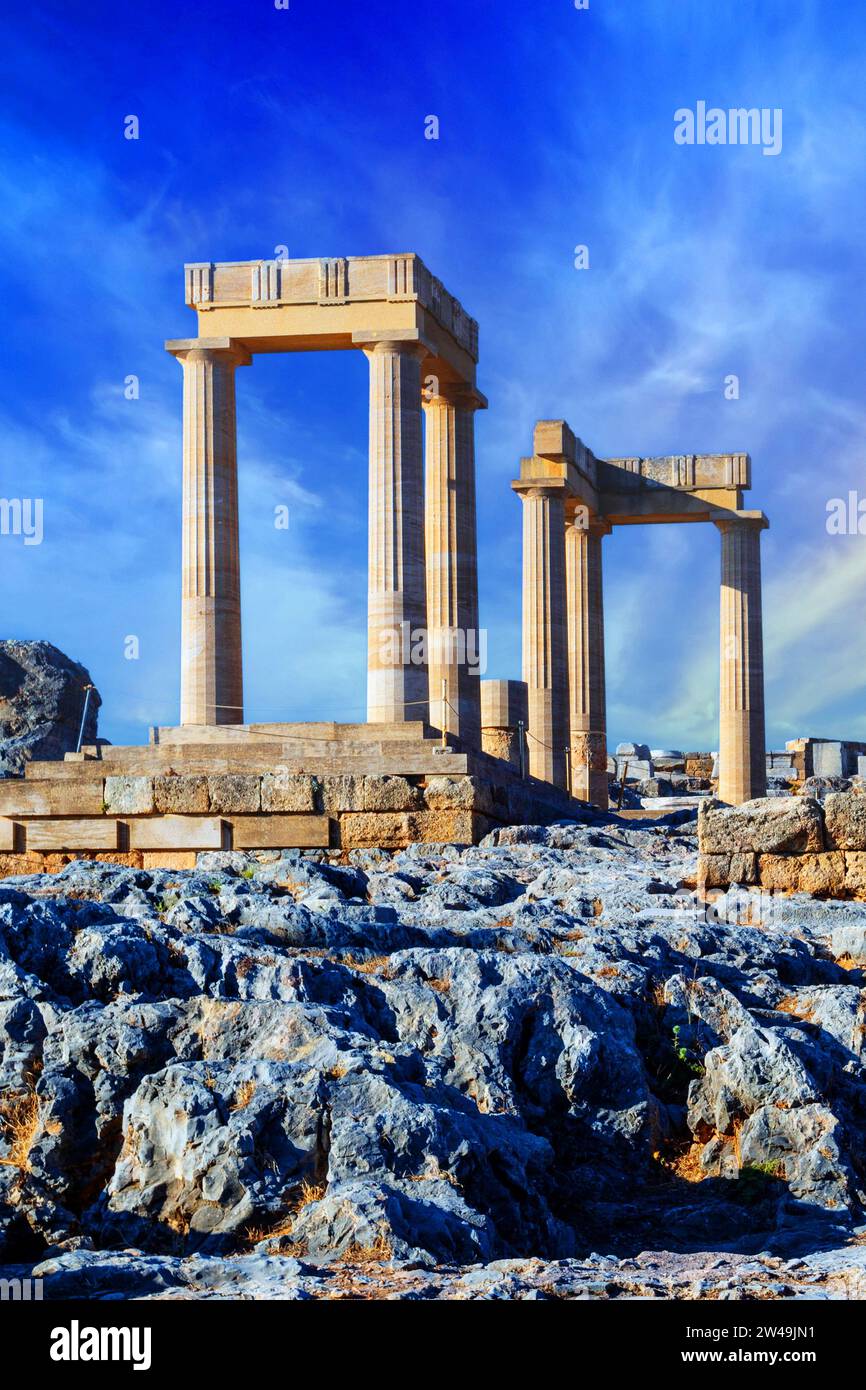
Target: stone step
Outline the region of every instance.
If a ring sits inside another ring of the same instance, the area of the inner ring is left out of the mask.
[[[64,782],[90,784],[112,775],[159,775],[170,770],[187,775],[245,774],[258,775],[272,771],[277,766],[312,775],[429,775],[467,772],[467,754],[439,750],[438,743],[399,744],[353,748],[336,745],[300,750],[296,747],[266,745],[262,748],[213,751],[191,746],[182,750],[159,747],[144,749],[117,749],[111,758],[56,762],[31,761],[25,768],[25,783]]]
[[[153,744],[161,746],[193,743],[197,744],[220,745],[265,737],[278,741],[293,738],[314,738],[332,742],[363,742],[401,741],[433,738],[435,734],[431,725],[421,720],[389,723],[365,723],[345,724],[332,722],[258,723],[239,725],[200,726],[159,726],[151,731]]]
[[[329,817],[322,815],[287,814],[232,816],[168,815],[126,819],[107,816],[33,819],[19,824],[20,843],[13,822],[0,820],[0,849],[7,851],[56,853],[66,851],[111,852],[284,848],[316,848],[328,846],[330,835]]]

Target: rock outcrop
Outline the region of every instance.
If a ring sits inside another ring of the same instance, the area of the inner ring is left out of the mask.
[[[0,776],[20,775],[29,759],[62,759],[65,753],[75,749],[85,703],[85,686],[92,684],[89,672],[46,641],[2,640],[0,644]],[[91,744],[96,741],[98,712],[102,700],[94,688],[90,694],[83,741]]]
[[[866,907],[786,898],[767,923],[694,898],[695,842],[690,825],[599,823],[499,829],[477,848],[419,845],[393,855],[380,850],[200,854],[196,872],[145,870],[76,861],[56,875],[7,880],[0,888],[0,1256],[50,1274],[59,1297],[92,1287],[95,1265],[112,1270],[113,1288],[215,1290],[278,1281],[285,1296],[308,1296],[331,1269],[362,1271],[413,1296],[440,1297],[464,1277],[479,1297],[598,1292],[609,1276],[587,1260],[593,1250],[618,1266],[645,1250],[662,1250],[668,1290],[685,1282],[690,1249],[764,1252],[761,1278],[770,1289],[784,1286],[784,1262],[845,1241],[863,1220],[866,1076],[861,998],[866,957]],[[633,1265],[635,1289],[647,1272]]]

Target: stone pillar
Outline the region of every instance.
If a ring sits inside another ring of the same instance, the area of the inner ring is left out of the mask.
[[[602,570],[602,538],[612,530],[608,523],[598,518],[588,518],[582,509],[566,524],[566,578],[568,621],[568,681],[570,710],[571,794],[604,809],[608,807],[605,664]]]
[[[238,526],[235,367],[250,364],[250,352],[230,339],[201,339],[166,344],[183,366],[183,494],[182,553],[181,725],[239,724],[243,722],[243,693]]]
[[[383,341],[364,347],[370,369],[368,626],[368,721],[376,723],[428,720],[428,680],[426,660],[426,586],[424,544],[424,498],[421,387],[421,363],[426,351],[416,342]]]
[[[430,722],[456,736],[464,747],[480,747],[480,679],[483,654],[480,644],[478,598],[474,430],[474,412],[482,402],[468,386],[441,384],[423,401],[426,420],[425,530]],[[442,701],[443,681],[447,682],[447,704]]]
[[[525,480],[513,485],[523,501],[523,679],[527,686],[528,718],[528,758],[530,775],[562,787],[567,784],[565,748],[568,738],[567,633],[565,575],[564,483],[556,478],[536,481]]]
[[[729,804],[737,804],[766,794],[766,769],[760,551],[760,532],[768,524],[761,513],[716,521],[722,537],[721,577],[719,799]]]

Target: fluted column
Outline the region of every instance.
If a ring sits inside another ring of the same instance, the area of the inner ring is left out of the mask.
[[[568,624],[568,677],[570,714],[571,794],[604,809],[608,807],[605,664],[602,572],[602,538],[612,530],[608,523],[579,513],[566,524],[566,577]]]
[[[719,799],[735,805],[766,794],[766,774],[760,536],[768,521],[761,513],[716,521],[722,537],[721,573],[720,684]]]
[[[563,787],[567,784],[565,748],[568,738],[567,632],[565,574],[564,482],[551,479],[513,484],[523,503],[523,679],[528,688],[528,758],[530,775]]]
[[[423,399],[426,420],[425,529],[430,722],[456,736],[463,746],[480,747],[480,646],[478,592],[474,427],[474,413],[481,401],[468,387],[439,384],[437,391]],[[443,681],[448,701],[443,700]]]
[[[166,345],[183,366],[183,458],[181,723],[186,725],[243,723],[243,692],[238,525],[235,368],[250,363],[249,351],[228,339],[204,340]]]
[[[401,722],[428,719],[428,682],[426,660],[426,590],[424,544],[424,499],[421,388],[421,363],[425,350],[418,344],[386,341],[364,347],[370,369],[368,625],[368,721],[373,722]]]

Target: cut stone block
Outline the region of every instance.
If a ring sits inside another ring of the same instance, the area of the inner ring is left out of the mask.
[[[261,810],[266,811],[277,811],[301,813],[307,813],[316,811],[315,797],[316,779],[309,775],[288,772],[284,769],[278,768],[273,772],[263,776],[261,784]]]
[[[617,745],[615,752],[617,759],[623,759],[636,760],[642,762],[649,762],[651,758],[650,748],[647,745],[630,742],[624,742]]]
[[[151,851],[142,853],[142,865],[144,869],[192,870],[196,869],[197,855],[195,851]]]
[[[12,820],[5,819],[0,819],[0,852],[11,852],[15,850],[15,824]]]
[[[866,898],[866,852],[853,851],[849,852],[844,853],[845,867],[845,893],[860,900]]]
[[[841,852],[834,852],[793,854],[761,854],[758,861],[760,886],[764,889],[786,893],[795,892],[840,897],[844,895],[846,874],[845,857]]]
[[[819,801],[806,797],[783,798],[760,798],[731,808],[714,799],[705,801],[700,805],[698,826],[699,848],[702,853],[748,852],[756,851],[762,854],[792,854],[822,851],[824,847],[822,810]]]
[[[118,821],[104,816],[97,818],[89,818],[52,820],[48,819],[29,821],[26,828],[26,846],[28,851],[90,850],[110,850],[118,848]]]
[[[121,815],[150,814],[154,809],[153,781],[149,776],[110,775],[105,778],[104,789],[104,798],[106,813]]]
[[[154,778],[154,793],[155,809],[161,813],[194,815],[206,813],[210,810],[207,779],[203,776],[164,775]]]
[[[866,779],[866,756],[858,756],[857,761],[857,775],[865,779]]]
[[[526,728],[528,721],[528,694],[526,682],[514,680],[482,680],[480,684],[481,692],[481,724],[483,729],[516,729],[521,721]]]
[[[409,813],[346,813],[340,819],[340,839],[342,849],[378,847],[386,849],[403,847],[411,841]]]
[[[129,827],[130,849],[167,850],[210,850],[222,848],[223,824],[219,817],[202,817],[179,815],[167,815],[132,821]]]
[[[233,814],[254,813],[259,811],[261,802],[261,777],[249,775],[229,775],[208,776],[209,808],[214,813]]]
[[[328,816],[336,816],[343,812],[361,812],[364,808],[364,780],[361,776],[343,775],[321,777],[322,799],[322,809]]]
[[[232,832],[232,846],[234,850],[265,848],[316,848],[328,846],[330,825],[328,816],[292,815],[275,814],[233,818],[231,822]]]
[[[409,782],[405,777],[395,776],[373,776],[364,778],[364,811],[376,812],[405,811],[419,809],[422,805],[422,795],[420,789]]]
[[[866,796],[860,794],[844,793],[830,793],[825,797],[823,805],[824,809],[826,841],[828,848],[855,851],[866,851]]]
[[[842,741],[821,740],[812,743],[812,776],[845,776],[845,770]]]
[[[103,811],[103,786],[101,777],[96,784],[88,786],[27,782],[16,778],[0,779],[0,814],[14,817],[79,815],[101,815]]]

